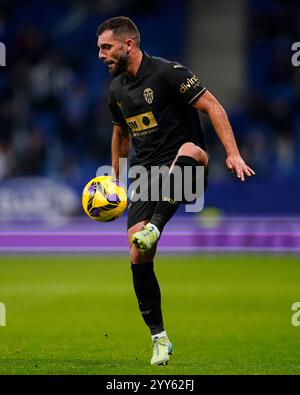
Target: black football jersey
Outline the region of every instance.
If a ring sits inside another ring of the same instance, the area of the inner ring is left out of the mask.
[[[186,142],[193,142],[205,150],[205,143],[198,113],[192,106],[205,91],[198,78],[190,70],[178,63],[151,56],[143,52],[142,62],[135,77],[131,78],[124,72],[115,78],[111,84],[109,94],[109,106],[114,124],[128,126],[131,136],[135,154],[131,161],[131,165],[142,165],[146,167],[153,165],[169,165],[173,161],[180,146]]]

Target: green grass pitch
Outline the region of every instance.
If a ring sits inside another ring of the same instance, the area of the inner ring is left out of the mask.
[[[300,328],[291,324],[292,304],[300,300],[300,258],[295,256],[247,255],[196,255],[176,256],[159,255],[156,260],[156,271],[161,287],[166,328],[174,346],[174,353],[168,366],[150,366],[151,346],[150,336],[139,313],[132,286],[130,266],[126,256],[97,255],[89,256],[50,256],[0,257],[0,302],[5,303],[7,325],[0,327],[0,374],[212,374],[300,374]]]

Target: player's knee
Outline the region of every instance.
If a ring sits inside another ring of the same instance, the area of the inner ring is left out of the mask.
[[[208,159],[207,155],[203,149],[191,142],[188,142],[183,144],[180,148],[178,152],[179,156],[189,156],[193,158],[199,162],[199,164],[206,166],[208,165]]]
[[[130,259],[132,264],[136,264],[143,263],[143,257],[141,253],[134,247],[131,247],[130,250]]]
[[[150,253],[143,255],[142,255],[136,247],[132,245],[130,249],[130,257],[132,264],[137,264],[151,262],[153,261],[155,253]]]

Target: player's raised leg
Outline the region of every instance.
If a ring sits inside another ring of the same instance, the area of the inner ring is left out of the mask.
[[[145,254],[141,254],[140,252],[132,242],[131,244],[132,235],[143,228],[149,221],[147,220],[143,220],[128,229],[128,238],[130,245],[131,266],[133,278],[134,289],[137,297],[139,308],[145,323],[149,327],[153,344],[153,353],[150,364],[154,365],[165,364],[169,362],[169,356],[172,352],[172,345],[167,336],[164,326],[161,305],[161,295],[159,285],[154,270],[154,265],[153,261],[156,250],[156,244]]]
[[[160,237],[162,231],[167,222],[170,220],[177,210],[181,202],[175,200],[175,199],[172,195],[169,197],[164,197],[157,204],[153,214],[149,222],[142,230],[137,232],[132,235],[132,242],[141,253],[144,254],[151,250],[152,247],[156,244]],[[185,185],[184,176],[185,178],[184,166],[191,166],[193,171],[198,166],[203,166],[206,168],[208,165],[208,158],[206,152],[192,142],[187,142],[180,147],[170,169],[171,174],[175,166],[178,166],[181,170],[182,177],[181,182]],[[170,184],[175,182],[173,177],[166,181]],[[171,195],[174,189],[171,184]]]

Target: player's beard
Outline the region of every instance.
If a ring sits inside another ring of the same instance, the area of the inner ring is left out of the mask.
[[[111,75],[115,77],[119,75],[123,72],[126,71],[128,63],[128,56],[125,54],[121,54],[118,61],[116,63],[115,61],[115,66],[113,70],[109,72],[111,73]]]

